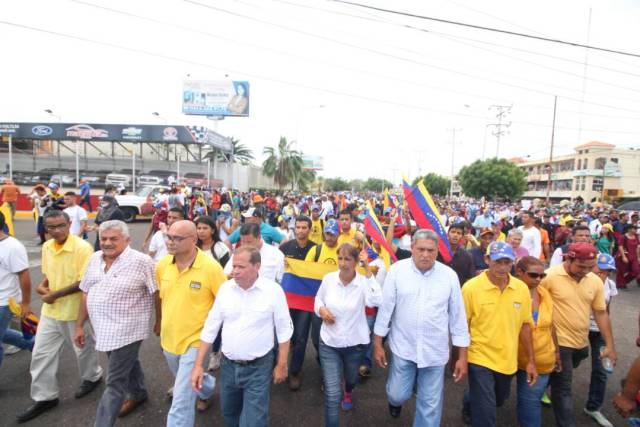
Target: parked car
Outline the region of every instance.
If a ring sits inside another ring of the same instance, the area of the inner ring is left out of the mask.
[[[185,174],[182,178],[182,182],[187,185],[191,187],[201,187],[205,185],[207,178],[205,174],[201,173],[190,172]]]
[[[50,181],[50,182],[54,182],[59,185],[62,186],[71,186],[75,185],[75,174],[63,173],[59,173],[51,176]]]
[[[107,170],[100,170],[96,171],[81,171],[81,178],[88,182],[92,187],[104,187],[105,183],[106,177],[111,171]]]
[[[167,178],[173,174],[173,172],[165,170],[152,170],[148,172],[140,174],[137,181],[139,186],[158,185],[162,185],[167,183]]]
[[[122,183],[126,189],[132,187],[133,182],[133,178],[131,173],[126,170],[122,170],[107,174],[105,181],[105,185],[111,185],[117,187]]]
[[[120,195],[116,195],[116,199],[119,205],[120,209],[124,214],[124,221],[129,223],[135,221],[138,215],[147,216],[154,215],[153,203],[162,189],[170,189],[166,186],[146,186],[141,188],[134,194]]]

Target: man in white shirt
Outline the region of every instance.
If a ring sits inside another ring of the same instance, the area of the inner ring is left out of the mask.
[[[241,247],[250,246],[257,248],[259,250],[261,258],[260,269],[260,276],[280,283],[284,270],[284,254],[276,247],[265,244],[261,237],[260,229],[260,225],[255,223],[245,223],[240,230],[240,239]],[[229,262],[225,265],[224,272],[230,278],[233,270],[233,255]]]
[[[184,219],[182,208],[179,207],[175,207],[170,209],[167,215],[167,223],[165,227],[161,222],[160,228],[153,236],[149,244],[149,248],[148,255],[157,263],[161,259],[168,254],[165,238],[165,234],[171,225],[176,222]]]
[[[320,217],[323,221],[327,220],[328,215],[329,216],[333,216],[334,215],[334,211],[332,201],[328,200],[327,196],[322,196],[321,210]]]
[[[34,338],[28,340],[24,338],[22,333],[9,328],[13,315],[9,308],[9,299],[11,298],[21,305],[22,316],[26,317],[31,311],[30,305],[31,287],[28,258],[25,247],[18,240],[4,232],[5,218],[0,211],[0,368],[2,364],[4,353],[2,342],[19,348],[33,350]]]
[[[86,236],[87,220],[88,216],[86,210],[76,204],[76,192],[70,191],[65,193],[64,198],[65,207],[64,211],[69,217],[71,222],[70,229],[70,233],[77,236],[82,237]]]
[[[523,226],[519,227],[523,234],[523,238],[521,244],[522,247],[526,249],[529,255],[539,259],[542,252],[542,238],[539,229],[535,227],[535,217],[531,211],[523,211],[522,216]]]
[[[599,236],[603,224],[609,223],[609,216],[605,213],[600,213],[597,218],[593,220],[589,223],[589,228],[592,236],[593,235]]]
[[[209,352],[211,345],[222,327],[222,339],[221,350],[223,354],[220,377],[220,395],[222,414],[228,426],[256,427],[269,425],[268,413],[271,382],[278,384],[286,380],[289,348],[293,327],[284,292],[278,284],[260,275],[261,259],[260,253],[255,247],[243,245],[235,251],[233,258],[233,279],[222,284],[213,307],[210,311],[201,334],[201,341],[191,377],[194,391],[199,392],[202,386],[204,372],[202,365]],[[274,369],[274,341],[277,337],[278,344],[277,362]]]
[[[449,358],[449,337],[459,356],[452,371],[455,383],[460,382],[467,373],[467,351],[470,341],[463,300],[457,275],[452,269],[436,260],[438,253],[438,237],[433,231],[421,229],[414,233],[411,247],[412,257],[399,261],[392,265],[386,277],[383,289],[383,301],[379,309],[374,329],[374,359],[380,367],[387,368],[387,360],[381,339],[388,335],[391,352],[391,368],[386,387],[390,413],[395,419],[400,415],[401,405],[413,395],[414,386],[417,381],[416,413],[413,425],[426,426],[440,426],[443,405],[444,370]]]

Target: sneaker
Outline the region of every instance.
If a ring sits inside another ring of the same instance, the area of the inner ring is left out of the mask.
[[[613,427],[613,425],[601,412],[597,410],[593,411],[589,411],[586,407],[583,412],[589,416],[601,426],[604,427]]]
[[[8,344],[4,346],[4,354],[7,355],[12,355],[17,353],[22,350],[21,349],[21,348],[11,345]]]
[[[551,401],[549,396],[546,391],[544,393],[541,399],[541,402],[544,407],[551,407]]]
[[[366,378],[370,377],[371,373],[371,371],[369,367],[365,365],[361,365],[359,368],[358,372],[360,377],[365,378]]]
[[[206,399],[197,398],[196,408],[198,412],[203,412],[207,410],[211,405],[213,400],[212,398]]]
[[[343,394],[343,398],[341,403],[341,407],[344,411],[348,411],[353,409],[352,394],[352,392],[346,392],[346,390]]]
[[[221,352],[217,351],[219,352],[212,352],[212,353],[209,360],[208,370],[210,371],[214,371],[219,369],[220,368],[221,356]]]
[[[399,417],[401,412],[402,406],[397,406],[391,405],[389,402],[389,412],[392,418],[397,418]]]

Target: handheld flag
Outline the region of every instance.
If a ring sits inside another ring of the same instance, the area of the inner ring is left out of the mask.
[[[382,250],[387,252],[388,256],[394,261],[398,261],[391,247],[386,240],[383,229],[375,215],[372,207],[369,201],[367,201],[365,211],[364,225],[367,236],[368,235],[376,242],[380,244]]]
[[[314,300],[323,278],[326,274],[337,270],[339,266],[332,264],[326,264],[310,262],[287,258],[287,266],[284,274],[282,278],[281,285],[285,293],[289,308],[301,310],[309,312],[313,312]]]
[[[14,228],[12,220],[12,216],[11,211],[9,206],[6,202],[1,205],[0,206],[0,213],[2,213],[4,217],[5,222],[3,231],[7,234],[13,236],[14,236]]]
[[[449,243],[446,231],[445,232],[444,224],[430,195],[423,182],[421,180],[416,187],[411,187],[405,178],[403,178],[403,188],[407,205],[419,228],[429,229],[435,232],[439,238],[439,251],[444,261],[449,263],[453,257],[453,252]]]

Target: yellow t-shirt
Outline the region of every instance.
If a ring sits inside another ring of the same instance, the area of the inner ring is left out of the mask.
[[[324,240],[323,230],[324,222],[320,219],[313,221],[312,219],[311,230],[309,235],[309,239],[316,244],[321,244]]]
[[[338,237],[338,243],[337,245],[338,247],[345,243],[349,243],[355,246],[357,245],[356,238],[357,231],[355,227],[352,227],[349,231],[348,233],[341,233]]]
[[[505,242],[506,240],[506,238],[505,233],[501,232],[500,232],[496,239],[496,241]]]
[[[553,308],[553,302],[548,290],[539,286],[536,289],[540,299],[538,310],[538,320],[532,327],[533,345],[536,368],[539,374],[547,374],[552,372],[555,366],[555,347],[552,336]],[[518,355],[518,368],[525,371],[528,361],[528,355],[525,347],[519,344]]]
[[[309,251],[306,256],[305,261],[315,261],[318,248],[320,248],[320,254],[317,261],[319,263],[335,265],[338,265],[338,258],[337,251],[339,244],[332,248],[325,243],[320,244],[322,245],[317,245],[311,249]]]
[[[510,375],[516,372],[518,364],[518,351],[520,331],[524,323],[532,324],[531,309],[531,299],[528,288],[523,282],[513,276],[509,276],[509,283],[503,292],[489,280],[487,273],[483,272],[465,283],[462,290],[471,341],[468,351],[468,362],[482,366],[503,374]]]
[[[165,351],[175,354],[184,354],[189,347],[199,347],[200,336],[204,323],[213,304],[220,285],[227,280],[222,268],[219,263],[198,250],[195,260],[190,267],[180,272],[175,264],[173,255],[167,255],[160,260],[156,267],[156,273],[162,310],[161,331],[161,346]]]
[[[565,271],[564,263],[546,270],[547,275],[540,285],[548,290],[554,302],[554,320],[559,346],[581,349],[589,346],[588,334],[590,323],[590,314],[592,310],[606,310],[603,282],[593,273],[588,274],[578,283]]]
[[[50,292],[55,292],[79,282],[83,277],[94,248],[87,242],[71,233],[63,245],[59,246],[53,238],[49,240],[42,246],[42,272],[48,280]],[[60,321],[76,321],[78,316],[82,292],[77,292],[58,299],[52,304],[42,303],[42,315]]]

